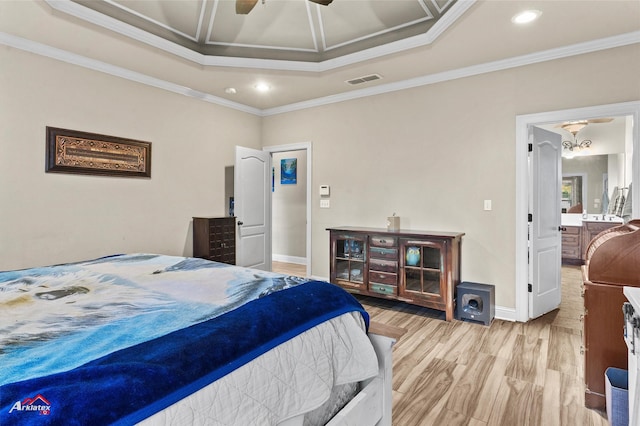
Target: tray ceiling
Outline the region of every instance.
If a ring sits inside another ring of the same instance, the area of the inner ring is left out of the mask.
[[[268,115],[438,83],[602,50],[634,45],[627,54],[637,54],[640,43],[640,4],[637,0],[601,1],[571,0],[519,0],[497,1],[480,0],[335,0],[327,7],[304,0],[261,0],[248,15],[236,16],[234,0],[52,0],[0,1],[0,45],[13,47],[172,92],[260,115]],[[512,23],[512,16],[531,7],[543,13],[536,22],[522,26]],[[266,15],[277,8],[296,10],[302,14],[275,13],[270,20]],[[263,84],[271,88],[266,93],[255,90]],[[207,49],[217,49],[216,54],[208,53]],[[298,36],[294,30],[307,30]]]
[[[304,0],[261,0],[248,15],[236,14],[234,0],[73,0],[72,2],[126,25],[112,26],[116,31],[126,34],[127,25],[202,55],[242,58],[312,62],[321,62],[352,54],[427,33],[457,0],[334,0],[332,4],[324,6]],[[97,16],[84,13],[84,17],[94,21]],[[55,7],[56,2],[49,2]]]

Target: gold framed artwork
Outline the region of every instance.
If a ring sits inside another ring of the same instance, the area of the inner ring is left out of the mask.
[[[46,126],[46,172],[133,177],[151,177],[151,143],[137,140]]]

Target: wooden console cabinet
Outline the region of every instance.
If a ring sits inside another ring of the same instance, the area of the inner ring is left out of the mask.
[[[229,264],[235,264],[236,260],[235,227],[235,217],[193,217],[193,257],[196,257]]]
[[[444,311],[448,322],[454,318],[455,289],[460,280],[461,239],[465,233],[417,231],[410,230],[390,231],[381,228],[339,227],[326,229],[330,232],[330,281],[353,293],[376,297],[398,300],[417,305]]]

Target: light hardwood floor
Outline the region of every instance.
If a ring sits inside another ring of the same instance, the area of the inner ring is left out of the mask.
[[[293,276],[305,277],[306,273],[306,265],[272,261],[272,271]]]
[[[551,426],[558,425],[577,426],[588,425],[607,426],[606,413],[584,408],[583,357],[580,353],[582,328],[581,318],[583,302],[581,295],[581,277],[579,267],[563,267],[563,296],[561,308],[528,323],[518,323],[496,320],[488,327],[481,324],[459,321],[445,322],[441,314],[435,311],[402,303],[364,297],[358,297],[374,321],[406,329],[407,333],[398,341],[393,350],[393,426],[436,425],[450,426],[457,425],[506,425],[510,426],[529,425]],[[277,265],[274,261],[274,270],[303,276],[304,272],[286,265]]]

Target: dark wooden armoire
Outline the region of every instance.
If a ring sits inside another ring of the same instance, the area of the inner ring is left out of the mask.
[[[623,286],[640,287],[640,220],[633,220],[626,224],[609,229],[597,235],[588,245],[585,264],[582,269],[584,288],[584,315],[583,330],[585,365],[585,406],[605,410],[605,371],[609,366],[627,370],[627,347],[623,337],[624,318],[622,309],[623,303],[627,300],[623,293]]]

